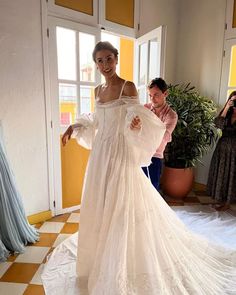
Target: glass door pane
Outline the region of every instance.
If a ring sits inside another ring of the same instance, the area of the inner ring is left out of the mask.
[[[57,52],[58,74],[58,79],[71,80],[75,81],[77,79],[76,68],[76,32],[73,30],[68,29],[60,27],[57,27],[56,33],[57,33]]]
[[[77,113],[77,85],[73,84],[69,84],[59,83],[59,96],[60,116],[60,122],[61,126],[67,126],[71,124],[75,123],[75,121]]]
[[[136,67],[135,71],[137,88],[138,88],[139,96],[141,103],[145,103],[148,101],[148,97],[146,89],[148,83],[153,79],[157,77],[161,77],[164,72],[164,47],[165,45],[163,41],[165,36],[165,27],[161,26],[147,33],[141,37],[137,39],[136,44],[136,62],[135,60]]]
[[[63,133],[67,125],[75,123],[77,116],[83,113],[90,113],[93,109],[94,104],[93,101],[94,97],[93,92],[96,85],[95,65],[92,56],[92,52],[94,48],[96,41],[95,35],[83,32],[73,30],[61,27],[56,27],[57,39],[57,53],[58,75],[58,88],[60,112],[60,121],[61,133]],[[78,59],[76,58],[78,53]]]
[[[80,91],[80,113],[89,113],[93,112],[94,108],[94,102],[93,104],[94,96],[94,87],[88,86],[81,86]]]
[[[160,44],[157,39],[157,38],[154,39],[149,41],[149,69],[148,78],[148,82],[153,79],[157,77],[160,77],[160,64],[159,60],[160,54]]]
[[[89,34],[79,32],[79,48],[80,68],[80,79],[81,81],[90,82],[94,82],[95,80],[95,66],[94,62],[92,58],[92,53],[95,46],[95,36]]]
[[[139,100],[141,104],[145,104],[147,101],[147,97],[146,99],[147,95],[146,86],[142,86],[138,88],[138,92]]]
[[[148,44],[146,43],[144,43],[139,46],[140,50],[139,61],[139,83],[137,84],[141,85],[145,85],[147,81],[147,73],[148,55]]]

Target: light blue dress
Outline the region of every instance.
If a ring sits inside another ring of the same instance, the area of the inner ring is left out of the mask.
[[[11,252],[18,253],[22,253],[28,243],[33,243],[38,240],[39,236],[35,228],[28,223],[23,206],[20,194],[17,190],[13,174],[10,168],[3,144],[3,140],[0,131],[0,261],[5,261]]]

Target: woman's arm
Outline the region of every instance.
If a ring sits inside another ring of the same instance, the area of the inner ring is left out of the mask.
[[[224,117],[225,118],[228,112],[229,108],[233,106],[234,102],[233,103],[234,99],[229,99],[225,105],[224,109],[223,110],[220,115],[220,117]]]
[[[230,108],[231,106],[232,108],[234,101],[233,103],[233,99],[229,99],[226,103],[223,109],[220,113],[215,119],[214,122],[217,128],[222,129],[223,129],[225,125],[226,119],[227,114]]]

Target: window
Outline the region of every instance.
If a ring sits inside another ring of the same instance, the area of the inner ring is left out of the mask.
[[[164,55],[165,49],[164,51],[165,45],[165,27],[161,26],[162,27],[157,28],[137,39],[136,48],[136,68],[135,72],[137,73],[136,80],[139,96],[140,102],[144,104],[148,101],[147,92],[146,87],[150,80],[157,77],[164,77]]]
[[[61,127],[66,126],[75,122],[77,116],[82,113],[88,113],[92,111],[93,88],[96,84],[95,67],[92,57],[92,51],[95,45],[95,36],[92,34],[81,32],[63,27],[58,26],[56,29],[57,51],[58,82],[60,117],[60,123]]]

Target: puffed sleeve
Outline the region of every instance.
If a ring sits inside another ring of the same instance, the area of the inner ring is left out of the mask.
[[[129,145],[131,146],[135,161],[138,165],[143,166],[147,166],[151,163],[151,159],[154,154],[161,143],[166,129],[165,124],[152,112],[140,104],[135,104],[137,105],[132,105],[127,107],[127,112],[125,120],[124,134],[127,140]],[[135,116],[139,117],[142,125],[140,130],[131,130],[130,125],[132,121]]]
[[[96,114],[94,113],[90,113],[92,114],[83,114],[81,115],[77,118],[73,128],[74,130],[72,135],[73,139],[74,137],[80,145],[87,149],[91,149],[96,133],[98,123],[96,118]]]

